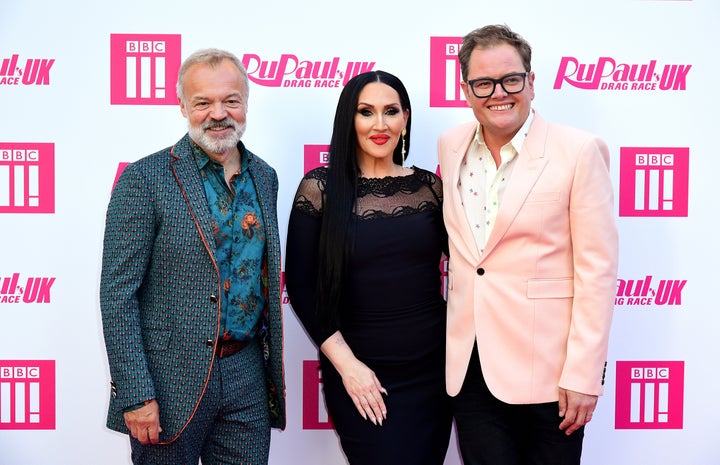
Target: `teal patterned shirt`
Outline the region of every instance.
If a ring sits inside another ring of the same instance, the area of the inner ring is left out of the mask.
[[[221,298],[221,338],[244,341],[254,337],[258,329],[258,323],[266,302],[262,284],[263,274],[263,260],[266,238],[261,211],[253,181],[247,168],[248,162],[244,146],[241,141],[238,146],[241,156],[241,167],[232,177],[228,185],[225,180],[223,166],[210,158],[197,144],[192,143],[193,153],[201,174],[211,214],[217,259],[223,291]]]

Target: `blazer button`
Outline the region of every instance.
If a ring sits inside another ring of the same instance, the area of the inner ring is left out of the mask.
[[[485,272],[484,268],[479,268],[477,269],[477,273],[479,276],[483,276],[485,273]]]
[[[206,346],[212,347],[214,344],[214,340],[209,338],[205,341]]]
[[[212,296],[211,294],[209,298],[212,303],[217,303],[218,299],[216,295],[213,294]]]

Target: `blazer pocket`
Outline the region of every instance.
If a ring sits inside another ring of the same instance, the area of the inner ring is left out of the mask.
[[[560,201],[560,192],[558,191],[556,192],[531,192],[528,196],[526,202],[527,203],[554,202]]]
[[[527,285],[527,296],[532,299],[553,298],[570,298],[574,296],[574,282],[573,278],[552,278],[548,279],[539,278],[535,279],[529,279]]]
[[[146,329],[144,332],[144,342],[146,350],[162,351],[168,349],[171,335],[171,331],[166,329]]]

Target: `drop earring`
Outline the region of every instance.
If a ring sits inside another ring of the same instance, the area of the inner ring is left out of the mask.
[[[406,156],[406,152],[405,143],[406,145],[405,138],[407,132],[405,128],[403,128],[402,132],[402,136],[401,157],[401,166],[404,167],[404,163]]]

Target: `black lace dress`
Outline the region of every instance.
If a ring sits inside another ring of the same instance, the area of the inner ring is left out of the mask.
[[[329,414],[339,436],[344,453],[352,465],[442,465],[448,448],[452,420],[444,383],[446,307],[442,296],[439,263],[447,242],[441,211],[442,190],[440,178],[430,172],[413,166],[414,173],[406,176],[359,180],[357,208],[352,225],[355,237],[347,286],[347,305],[342,328],[323,327],[316,322],[315,295],[317,272],[317,251],[322,211],[322,199],[327,173],[325,168],[314,169],[304,177],[298,189],[290,216],[285,263],[286,283],[291,305],[310,336],[318,347],[339,328],[357,358],[370,367],[388,392],[386,398],[387,418],[380,427],[361,417],[345,389],[340,376],[329,361],[320,353],[324,395]]]

